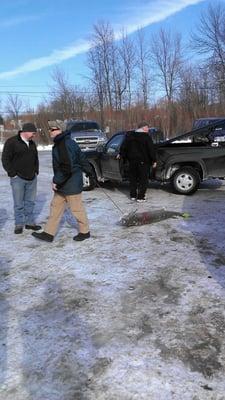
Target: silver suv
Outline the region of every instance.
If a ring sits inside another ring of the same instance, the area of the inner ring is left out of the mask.
[[[96,148],[99,144],[103,144],[106,142],[107,138],[105,134],[100,128],[100,127],[96,121],[88,120],[69,120],[66,124],[66,130],[70,131],[71,132],[71,136],[77,143],[83,151],[91,150],[95,150]]]

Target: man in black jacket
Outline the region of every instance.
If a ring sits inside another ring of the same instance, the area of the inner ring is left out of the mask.
[[[126,135],[125,139],[121,147],[119,157],[121,157],[128,160],[129,164],[130,196],[131,200],[136,200],[139,202],[145,202],[145,194],[147,189],[148,183],[149,174],[150,166],[156,167],[156,154],[152,140],[149,134],[149,124],[144,121],[138,125],[138,129],[136,131],[130,132]]]
[[[10,179],[12,190],[14,206],[15,226],[14,234],[21,234],[23,231],[24,224],[26,229],[37,230],[41,229],[41,226],[35,224],[34,219],[34,209],[37,185],[37,177],[39,169],[38,155],[36,145],[33,140],[32,140],[37,131],[36,126],[32,123],[27,122],[22,126],[22,130],[18,131],[18,134],[8,139],[5,143],[2,154],[2,161],[3,167],[7,172]]]
[[[85,171],[90,177],[92,174],[92,168],[76,142],[72,139],[69,131],[64,130],[64,122],[57,120],[55,121],[48,121],[50,136],[53,139],[54,143],[52,150],[53,172],[54,172],[52,187],[54,194],[51,204],[49,217],[43,232],[33,232],[32,235],[36,238],[48,242],[52,242],[58,229],[59,224],[65,209],[68,206],[77,221],[79,233],[72,238],[76,241],[81,241],[90,238],[89,224],[85,208],[82,199],[83,180],[82,171]]]

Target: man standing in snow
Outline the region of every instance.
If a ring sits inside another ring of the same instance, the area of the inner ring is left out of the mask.
[[[50,208],[50,215],[46,224],[43,232],[33,232],[32,234],[34,237],[47,242],[52,242],[57,231],[58,226],[65,209],[66,205],[68,205],[76,219],[79,227],[79,232],[73,239],[76,241],[82,241],[90,237],[89,225],[85,209],[82,200],[82,195],[83,181],[82,170],[86,172],[90,177],[92,174],[92,169],[76,142],[72,139],[69,131],[63,131],[64,127],[64,122],[57,120],[55,121],[48,121],[50,136],[54,140],[54,145],[52,151],[53,171],[54,173],[52,187],[54,194]]]
[[[129,172],[130,192],[130,196],[131,200],[137,200],[137,202],[145,202],[145,196],[148,184],[150,166],[156,167],[156,154],[152,140],[148,133],[149,133],[149,124],[143,120],[138,126],[136,130],[127,134],[124,141],[121,146],[120,153],[118,158],[122,157],[123,158],[128,160],[129,164]]]
[[[41,229],[41,226],[35,224],[34,219],[34,208],[36,195],[38,168],[39,170],[38,155],[36,145],[33,139],[37,131],[36,126],[32,123],[23,123],[22,129],[17,135],[9,138],[5,143],[2,154],[2,161],[3,167],[7,172],[10,179],[12,190],[14,205],[15,226],[14,233],[20,235],[23,231],[24,223],[26,229],[30,229],[36,231]]]

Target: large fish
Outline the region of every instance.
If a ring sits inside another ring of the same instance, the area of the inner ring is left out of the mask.
[[[161,221],[169,218],[178,217],[182,217],[186,218],[189,216],[188,213],[184,213],[172,211],[168,211],[164,209],[158,209],[160,210],[156,210],[140,212],[133,211],[128,214],[126,214],[120,219],[119,224],[126,227],[142,225],[149,224]]]

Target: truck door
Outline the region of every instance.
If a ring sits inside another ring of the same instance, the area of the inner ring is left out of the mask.
[[[212,147],[205,150],[203,157],[202,157],[206,166],[207,174],[212,177],[216,177],[218,178],[225,177],[225,146],[220,144],[221,143],[216,143],[216,144],[215,148],[212,144]]]
[[[107,143],[105,147],[105,149],[101,156],[101,161],[102,173],[103,177],[109,179],[118,181],[122,181],[122,161],[116,158],[119,152],[120,147],[124,139],[124,133],[119,133],[111,138]]]
[[[221,126],[217,126],[214,128],[210,129],[210,133],[207,136],[208,142],[206,142],[202,148],[198,148],[193,151],[200,151],[201,157],[205,164],[206,168],[206,172],[209,177],[225,177],[225,127]],[[204,137],[203,135],[200,135],[197,142],[201,142]]]

